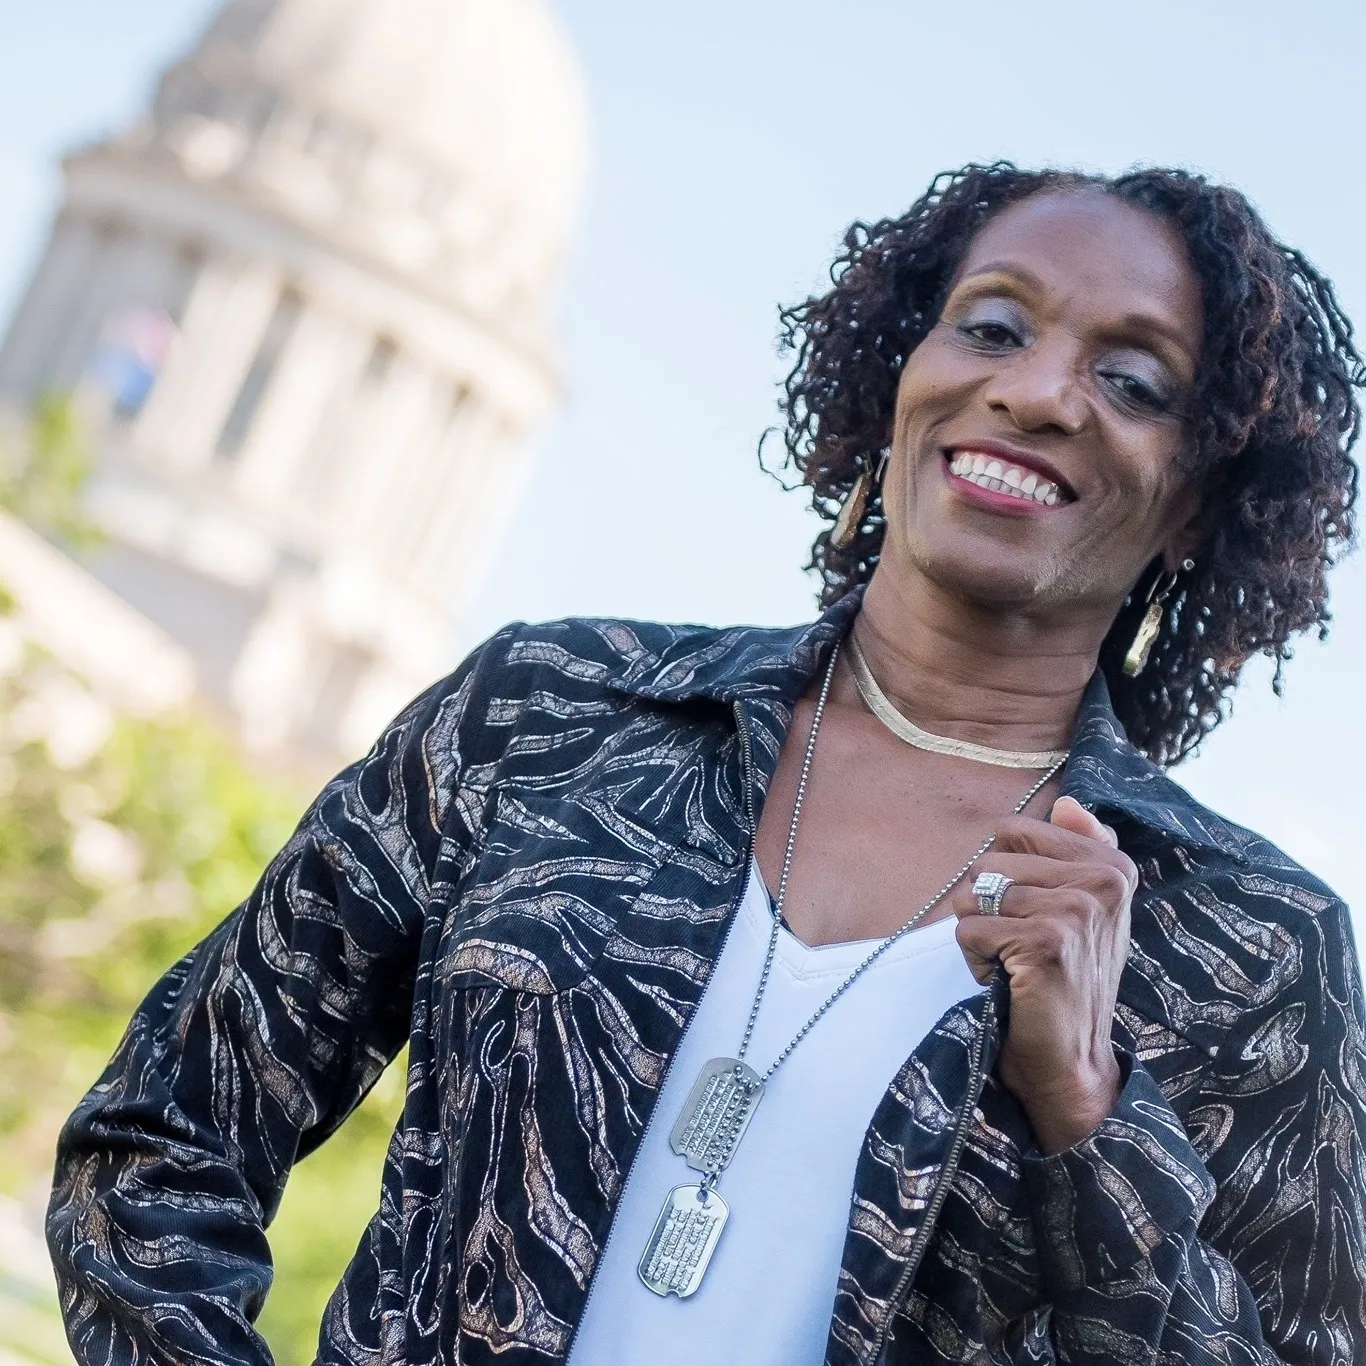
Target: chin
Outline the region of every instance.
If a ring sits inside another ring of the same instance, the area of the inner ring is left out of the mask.
[[[993,610],[1006,610],[1038,603],[1051,578],[1047,567],[1017,554],[1003,553],[1006,549],[997,544],[984,551],[967,546],[926,548],[914,557],[914,563],[921,574],[947,595],[958,597],[976,606]]]

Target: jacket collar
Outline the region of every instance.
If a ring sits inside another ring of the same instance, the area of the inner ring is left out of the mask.
[[[854,590],[829,607],[816,621],[789,628],[742,626],[722,628],[678,628],[661,650],[651,650],[644,642],[644,634],[630,633],[630,649],[619,652],[623,667],[618,675],[607,680],[611,687],[650,699],[679,703],[702,698],[728,703],[750,699],[793,704],[828,657],[830,650],[851,628],[862,602],[862,589]]]
[[[737,627],[677,632],[663,649],[651,651],[635,633],[610,686],[652,700],[680,703],[701,698],[729,704],[745,701],[764,702],[790,708],[825,662],[834,644],[848,633],[862,604],[861,588],[834,602],[815,622],[792,628]],[[1214,851],[1241,862],[1247,859],[1253,837],[1202,806],[1130,743],[1113,709],[1106,680],[1098,669],[1083,695],[1070,754],[1063,775],[1063,791],[1103,818],[1119,815],[1180,844]]]
[[[1114,711],[1105,676],[1097,669],[1084,694],[1063,779],[1063,791],[1103,818],[1107,813],[1120,815],[1185,846],[1210,850],[1245,863],[1256,838],[1196,802],[1185,790],[1131,744]]]

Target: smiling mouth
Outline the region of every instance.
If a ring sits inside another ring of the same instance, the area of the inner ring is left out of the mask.
[[[1072,495],[1057,483],[1024,466],[1014,464],[995,455],[964,448],[952,452],[949,461],[950,471],[956,476],[990,492],[1017,499],[1023,502],[1054,506],[1073,501]]]

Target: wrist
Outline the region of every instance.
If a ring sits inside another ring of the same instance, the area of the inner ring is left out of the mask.
[[[1109,1293],[1122,1281],[1131,1295],[1134,1284],[1150,1284],[1156,1266],[1136,1274],[1137,1264],[1173,1252],[1175,1243],[1186,1244],[1216,1195],[1215,1182],[1166,1094],[1133,1054],[1116,1049],[1123,1084],[1118,1101],[1097,1130],[1071,1148],[1055,1154],[1025,1152],[1023,1165],[1030,1206],[1038,1226],[1048,1233],[1039,1239],[1042,1293],[1058,1313],[1069,1314],[1085,1304],[1095,1305],[1094,1292]]]
[[[1044,1154],[1052,1156],[1071,1148],[1085,1139],[1113,1112],[1122,1088],[1122,1073],[1112,1054],[1109,1067],[1068,1079],[1065,1083],[1045,1089],[1032,1088],[1019,1090],[1011,1087],[1026,1113],[1038,1145]]]

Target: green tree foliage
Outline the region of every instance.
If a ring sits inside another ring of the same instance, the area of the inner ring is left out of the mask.
[[[169,720],[115,719],[106,740],[74,767],[54,762],[64,716],[99,707],[61,667],[30,649],[0,682],[0,1192],[28,1200],[50,1170],[54,1137],[66,1115],[101,1071],[133,1010],[156,978],[238,904],[291,829],[302,805],[295,794],[262,780],[243,764],[233,743],[205,719],[186,714]],[[311,1361],[321,1311],[378,1200],[380,1164],[402,1099],[402,1067],[396,1064],[338,1136],[296,1170],[271,1234],[277,1280],[261,1325],[282,1364]],[[5,1285],[0,1278],[0,1345],[6,1341]]]
[[[0,683],[0,974],[0,1006],[6,1017],[0,1091],[0,1127],[6,1159],[0,1170],[9,1185],[9,1164],[20,1158],[24,1174],[50,1155],[49,1141],[67,1109],[104,1066],[130,1014],[155,978],[232,908],[289,831],[299,803],[246,772],[228,741],[207,724],[189,715],[162,722],[111,717],[109,736],[86,761],[66,769],[53,759],[66,745],[61,728],[99,725],[100,704],[53,662],[30,651],[18,670]],[[30,1132],[40,1152],[18,1139]]]
[[[83,514],[79,497],[91,471],[90,443],[79,411],[70,396],[46,393],[35,401],[26,421],[0,432],[0,504],[46,535],[75,548],[87,548],[99,542],[99,534]]]
[[[255,773],[216,722],[193,712],[153,720],[114,716],[70,671],[26,642],[7,598],[0,591],[0,1201],[5,1211],[42,1205],[49,1178],[59,1125],[103,1069],[135,1007],[158,977],[239,903],[291,830],[303,806],[299,793]],[[260,1326],[284,1366],[312,1361],[322,1309],[378,1201],[380,1166],[402,1098],[402,1067],[395,1065],[338,1135],[297,1169],[270,1235],[276,1268],[275,1285]],[[0,1360],[65,1361],[54,1302],[40,1275],[15,1278],[0,1259]],[[49,424],[33,448],[47,451],[57,473],[30,472],[28,489],[46,489],[47,530],[78,540],[83,528],[70,503],[78,481],[60,493],[67,470],[81,468],[77,430],[60,409],[39,407],[34,426]],[[0,504],[8,501],[17,485],[0,481]]]

